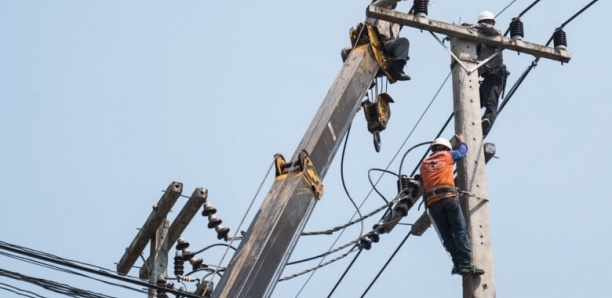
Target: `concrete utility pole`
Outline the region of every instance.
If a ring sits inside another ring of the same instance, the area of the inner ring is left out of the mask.
[[[368,6],[367,16],[398,23],[402,25],[413,27],[450,36],[451,46],[454,61],[452,65],[454,109],[455,113],[455,133],[465,133],[468,147],[468,154],[457,166],[457,186],[462,189],[474,194],[474,197],[462,197],[462,206],[467,223],[472,247],[473,262],[487,272],[481,276],[469,276],[463,279],[463,298],[483,298],[496,296],[494,275],[492,247],[489,222],[489,201],[486,189],[486,175],[481,124],[478,73],[477,68],[479,64],[476,58],[476,46],[478,42],[495,46],[502,49],[508,49],[530,54],[535,56],[564,62],[568,62],[570,58],[569,53],[563,49],[555,49],[518,40],[507,39],[502,36],[491,37],[469,30],[464,27],[431,20],[413,15],[374,6]]]

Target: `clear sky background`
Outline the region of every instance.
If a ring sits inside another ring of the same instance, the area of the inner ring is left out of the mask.
[[[231,232],[246,230],[270,186],[273,174],[263,180],[276,152],[291,157],[342,66],[340,50],[349,43],[348,28],[364,21],[368,1],[34,1],[0,0],[0,136],[0,184],[3,190],[0,240],[114,270],[117,263],[170,182],[182,181],[187,196],[197,187],[208,188],[210,200]],[[612,203],[607,192],[612,162],[609,152],[612,123],[610,91],[610,1],[600,1],[566,26],[571,61],[566,64],[542,59],[504,109],[486,140],[497,144],[497,157],[486,166],[497,297],[610,297]],[[432,140],[452,111],[452,86],[448,80],[414,131],[410,133],[449,73],[450,55],[429,33],[405,27],[401,34],[411,40],[410,59],[405,70],[413,80],[390,85],[386,91],[395,99],[389,126],[382,134],[382,151],[376,154],[361,110],[355,117],[344,158],[346,188],[365,214],[385,204],[381,197],[369,194],[368,169],[385,168],[397,172],[401,155],[414,144]],[[420,237],[411,236],[365,297],[461,297],[461,277],[449,275],[452,265],[433,228]],[[403,224],[361,254],[332,297],[359,297],[411,228]],[[340,173],[341,147],[324,181],[325,193],[308,222],[305,231],[329,229],[349,221],[356,211],[342,188]],[[591,1],[543,1],[524,16],[525,40],[544,45],[558,26]],[[318,270],[306,284],[308,274],[278,284],[272,297],[327,297],[354,255]],[[142,294],[0,256],[0,268],[56,281],[116,297],[145,297]],[[475,22],[481,10],[500,11],[513,1],[435,1],[429,7],[429,18],[450,23]],[[341,235],[301,237],[290,260],[312,257],[359,237],[361,225],[353,225]],[[207,219],[197,214],[183,235],[195,250],[218,242],[215,233],[206,227]],[[535,58],[506,50],[504,57],[510,71],[509,88]],[[497,27],[505,31],[511,19],[533,2],[518,0],[497,18]],[[30,284],[0,276],[0,282],[49,297],[65,297]],[[377,185],[388,200],[396,194],[396,177],[385,175]],[[225,249],[216,247],[199,255],[208,264],[218,264]],[[409,153],[403,168],[412,171],[426,148]],[[317,265],[319,260],[285,268],[284,277]],[[401,223],[412,224],[424,210],[414,208]],[[237,227],[254,197],[254,206],[242,227]],[[381,213],[364,222],[364,233],[381,217]],[[170,219],[178,213],[186,199],[182,197],[174,208]],[[409,11],[411,1],[398,4],[398,11]],[[2,289],[1,297],[23,297]],[[448,138],[454,133],[451,126],[442,134]],[[372,181],[381,175],[373,171]],[[128,275],[138,276],[137,268]]]

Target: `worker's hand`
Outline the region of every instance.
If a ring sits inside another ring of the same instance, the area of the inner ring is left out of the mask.
[[[470,27],[474,25],[471,23],[462,23],[461,26],[466,27]]]
[[[455,134],[455,138],[459,143],[464,142],[465,142],[465,139],[463,134],[459,133],[460,134]]]

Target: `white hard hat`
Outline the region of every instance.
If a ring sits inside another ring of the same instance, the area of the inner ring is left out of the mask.
[[[450,150],[452,150],[452,148],[451,144],[447,139],[443,138],[438,138],[434,140],[432,144],[432,148],[437,145],[440,145],[445,147],[449,149]]]
[[[489,20],[493,20],[494,22],[495,16],[492,12],[488,11],[484,11],[480,13],[478,21]]]

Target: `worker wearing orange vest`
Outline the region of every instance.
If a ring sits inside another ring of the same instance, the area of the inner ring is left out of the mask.
[[[432,154],[422,161],[420,168],[420,174],[423,180],[424,197],[429,214],[441,237],[445,248],[451,256],[453,263],[451,274],[469,275],[468,274],[480,275],[484,274],[484,270],[477,268],[472,262],[471,246],[468,236],[465,220],[460,206],[457,189],[454,182],[454,163],[466,156],[468,148],[461,133],[454,136],[459,143],[457,150],[453,150],[449,141],[443,138],[436,139],[432,144],[431,148]]]

